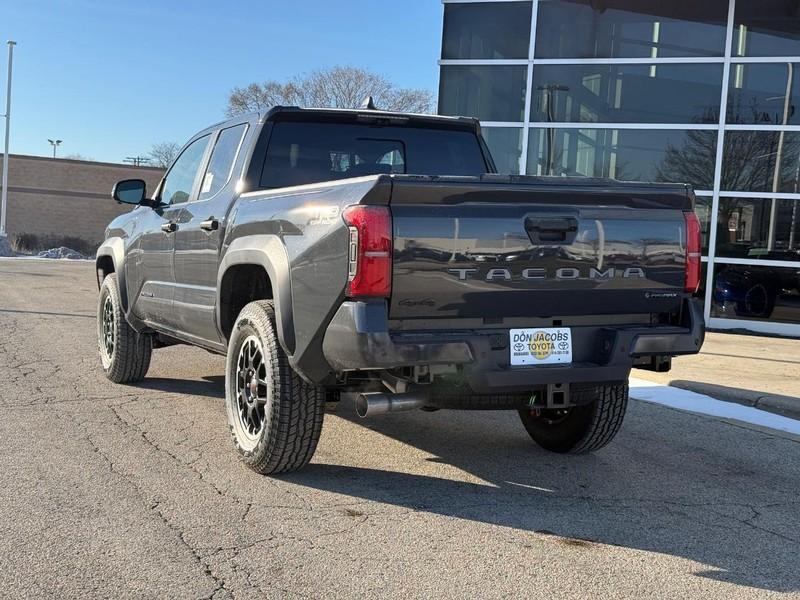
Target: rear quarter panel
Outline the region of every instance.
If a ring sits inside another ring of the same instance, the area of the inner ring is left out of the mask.
[[[283,286],[289,286],[290,305],[281,309],[281,319],[291,319],[294,331],[294,349],[286,348],[293,365],[310,379],[318,381],[331,373],[322,353],[322,339],[325,328],[343,299],[347,276],[348,232],[341,215],[346,206],[362,203],[388,204],[391,184],[382,176],[362,178],[242,194],[232,212],[223,255],[241,239],[256,236],[264,236],[277,240],[285,250],[285,257],[277,257],[273,251],[269,259],[286,261],[286,281],[272,281],[274,295],[288,295]]]

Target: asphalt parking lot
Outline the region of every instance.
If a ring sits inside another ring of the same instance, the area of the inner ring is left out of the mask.
[[[800,440],[795,437],[633,401],[621,433],[612,445],[592,457],[561,457],[535,448],[514,413],[415,412],[358,421],[349,405],[327,415],[319,450],[305,471],[281,478],[260,477],[239,464],[231,446],[225,418],[222,359],[197,349],[174,347],[156,352],[148,379],[139,386],[113,386],[102,377],[95,351],[95,305],[97,293],[92,264],[0,259],[0,597],[162,597],[179,598],[348,597],[695,597],[742,598],[800,594]]]

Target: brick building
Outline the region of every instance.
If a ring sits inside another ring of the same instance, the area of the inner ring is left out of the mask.
[[[56,239],[60,237],[77,237],[91,245],[102,241],[105,227],[115,216],[129,211],[132,207],[118,204],[111,199],[111,190],[116,181],[128,178],[139,178],[147,181],[148,191],[153,190],[162,177],[163,169],[99,162],[9,154],[8,207],[6,229],[8,234],[32,234],[44,239]],[[2,154],[0,154],[0,174],[2,174]]]

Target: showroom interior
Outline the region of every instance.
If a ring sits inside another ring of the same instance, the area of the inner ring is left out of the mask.
[[[690,182],[697,193],[696,210],[702,224],[704,277],[699,294],[704,300],[708,326],[800,337],[800,109],[800,0],[675,0],[668,2],[640,0],[445,0],[440,74],[439,113],[479,117],[499,171],[512,174],[610,177],[622,180]]]

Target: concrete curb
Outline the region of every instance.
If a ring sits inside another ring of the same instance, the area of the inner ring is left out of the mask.
[[[690,382],[683,380],[677,380],[669,383],[670,386],[703,394],[716,399],[741,404],[790,418],[800,420],[800,398],[773,394],[766,394],[748,390],[720,389],[720,386],[698,382]]]

